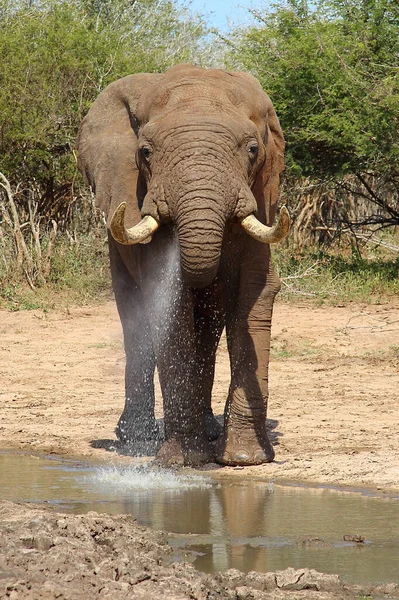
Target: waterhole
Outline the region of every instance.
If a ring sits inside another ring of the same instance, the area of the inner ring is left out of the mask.
[[[301,487],[257,481],[216,481],[207,476],[182,472],[167,471],[146,465],[102,467],[82,462],[18,454],[0,453],[0,500],[49,503],[63,511],[79,514],[91,511],[112,514],[131,514],[143,525],[170,532],[169,541],[179,556],[194,552],[194,564],[200,571],[211,572],[235,568],[245,572],[252,570],[263,572],[281,570],[290,566],[296,568],[307,567],[328,573],[338,573],[347,583],[374,584],[399,581],[399,498],[376,496],[333,489]]]

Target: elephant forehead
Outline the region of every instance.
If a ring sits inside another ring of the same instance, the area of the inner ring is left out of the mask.
[[[185,111],[165,111],[163,115],[148,123],[142,130],[143,137],[152,139],[159,143],[174,139],[178,144],[180,138],[189,137],[193,141],[219,140],[224,143],[233,146],[240,142],[257,136],[257,129],[254,123],[249,119],[240,114],[237,110],[211,111],[195,111],[193,107]]]
[[[139,109],[144,121],[153,120],[166,111],[171,110],[187,111],[194,112],[204,110],[212,110],[216,113],[234,108],[254,121],[267,115],[271,107],[271,101],[254,78],[238,73],[229,73],[217,70],[196,69],[185,74],[184,70],[179,69],[170,76],[171,70],[165,73],[162,79],[157,79],[140,100]]]

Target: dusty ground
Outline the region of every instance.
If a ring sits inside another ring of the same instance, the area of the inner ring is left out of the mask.
[[[256,476],[274,480],[281,479],[377,488],[387,491],[399,489],[399,305],[323,307],[318,308],[308,305],[290,305],[281,303],[276,306],[274,315],[269,414],[272,438],[276,448],[276,462],[259,467],[214,469],[219,476]],[[0,399],[2,406],[0,421],[0,447],[95,457],[105,460],[115,456],[106,449],[113,445],[114,429],[123,405],[124,356],[120,326],[114,302],[105,305],[60,312],[0,312]],[[215,414],[222,414],[229,378],[228,355],[223,342],[219,350],[214,396]],[[158,392],[158,415],[161,416],[160,394]]]
[[[399,393],[399,309],[398,305],[323,307],[278,304],[275,311],[269,418],[272,438],[276,448],[276,462],[260,467],[235,469],[211,467],[218,476],[254,476],[272,480],[285,479],[356,487],[366,486],[397,494],[399,483],[398,397]],[[390,598],[399,597],[399,586],[390,585],[375,590],[343,585],[337,576],[320,574],[306,569],[246,575],[233,571],[213,576],[202,575],[187,563],[171,563],[171,552],[162,534],[138,527],[130,517],[78,516],[61,516],[42,509],[4,502],[0,504],[0,600],[90,600],[94,598],[161,600],[211,600],[222,599],[263,600],[284,598],[326,600],[367,597]],[[113,302],[103,306],[60,312],[0,312],[0,363],[1,389],[0,447],[109,460],[117,456],[108,450],[116,445],[113,431],[123,404],[124,356],[119,322]],[[222,413],[229,375],[227,351],[223,342],[219,351],[214,397],[216,415]],[[158,416],[162,413],[158,395]]]

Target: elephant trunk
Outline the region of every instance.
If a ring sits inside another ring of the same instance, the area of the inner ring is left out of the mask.
[[[203,288],[209,285],[217,275],[220,259],[226,218],[222,210],[223,203],[215,197],[189,197],[181,197],[175,218],[180,248],[181,267],[183,279],[190,287]]]

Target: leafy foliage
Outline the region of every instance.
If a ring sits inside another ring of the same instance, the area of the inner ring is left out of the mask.
[[[79,236],[95,245],[88,232],[95,221],[93,207],[87,196],[83,201],[73,149],[79,122],[99,93],[109,82],[133,72],[160,72],[181,61],[207,65],[220,63],[224,44],[226,66],[253,72],[273,100],[287,140],[287,174],[283,193],[294,213],[297,230],[311,230],[314,235],[301,236],[307,246],[311,240],[337,239],[340,232],[364,223],[382,225],[399,224],[399,5],[396,0],[281,0],[267,11],[252,11],[257,20],[256,26],[235,30],[218,44],[211,44],[203,22],[172,0],[0,0],[0,170],[8,180],[14,208],[0,185],[0,280],[5,296],[13,297],[21,272],[21,253],[16,240],[16,232],[26,247],[24,269],[31,294],[39,293],[42,278],[53,286],[72,286],[77,274],[73,267],[80,255]],[[324,260],[316,265],[332,273],[331,284],[343,276],[336,263],[327,266]],[[374,284],[372,295],[378,292],[379,284],[363,266],[364,279]],[[100,222],[96,220],[97,241],[104,238]],[[376,270],[397,289],[378,262]],[[99,265],[94,259],[86,264],[94,265],[93,282]],[[352,274],[351,265],[342,263],[342,270]],[[397,262],[392,262],[392,273],[396,273]],[[39,260],[46,269],[36,268]]]
[[[235,32],[231,40],[228,60],[230,64],[250,71],[259,78],[264,88],[272,97],[287,139],[287,173],[289,178],[308,177],[315,181],[341,180],[348,174],[357,176],[361,196],[366,195],[385,216],[375,215],[368,222],[392,224],[399,223],[398,195],[399,191],[399,6],[396,0],[318,0],[315,4],[303,0],[288,0],[273,7],[269,12],[253,12],[259,25]],[[374,181],[379,189],[387,187],[389,199],[375,190]],[[348,191],[356,194],[356,185]]]
[[[291,168],[294,173],[313,176],[326,176],[368,170],[389,174],[397,174],[399,162],[398,126],[399,110],[399,73],[398,69],[399,47],[399,4],[394,0],[318,0],[315,10],[304,0],[289,0],[285,6],[279,5],[267,14],[255,13],[260,25],[236,33],[231,57],[234,62],[255,74],[272,97],[286,133],[291,160]]]
[[[200,43],[205,32],[201,19],[190,16],[184,9],[178,9],[168,0],[51,0],[31,1],[0,0],[0,60],[3,66],[0,75],[0,169],[13,185],[24,184],[16,196],[16,201],[26,202],[23,189],[33,187],[41,197],[40,213],[60,219],[60,207],[74,200],[76,170],[73,149],[79,122],[100,91],[109,83],[119,77],[139,71],[162,71],[177,62],[191,60],[194,54],[200,55]]]

